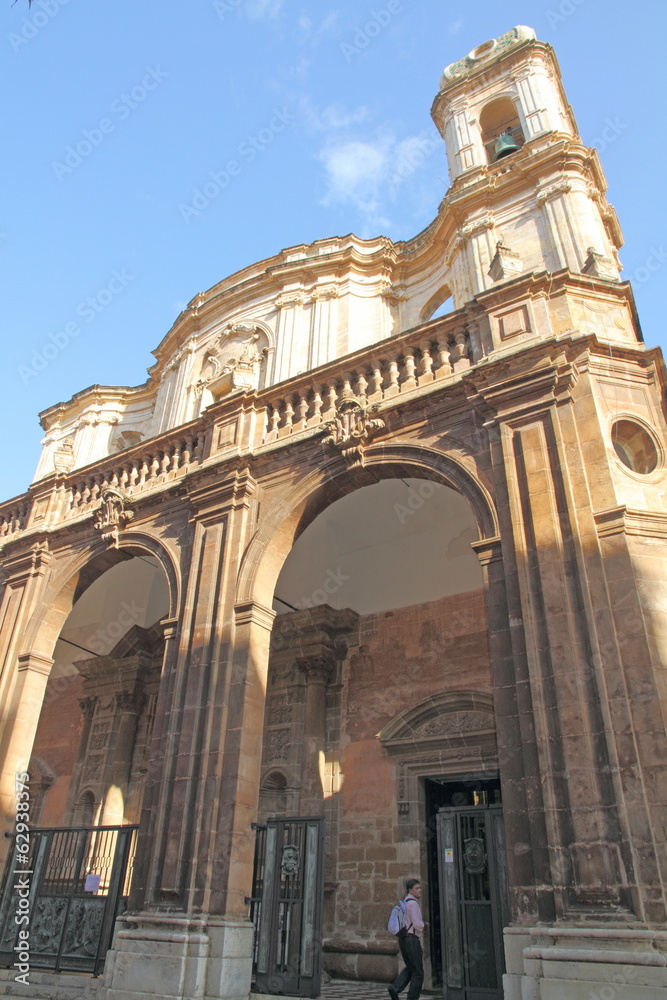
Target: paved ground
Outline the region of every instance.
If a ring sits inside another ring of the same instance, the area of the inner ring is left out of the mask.
[[[323,983],[319,1000],[390,1000],[386,985],[366,982],[357,982],[333,979],[328,983]]]

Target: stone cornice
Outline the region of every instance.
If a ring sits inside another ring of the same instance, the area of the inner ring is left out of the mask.
[[[594,513],[594,519],[596,523],[598,535],[602,537],[607,537],[617,534],[637,535],[645,537],[660,538],[667,538],[667,512],[633,510],[624,505]]]

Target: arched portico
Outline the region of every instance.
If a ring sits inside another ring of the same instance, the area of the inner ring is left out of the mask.
[[[127,533],[122,549],[109,548],[99,541],[76,547],[72,555],[60,561],[52,558],[48,549],[44,549],[45,570],[38,579],[39,585],[23,587],[21,606],[16,621],[24,623],[16,642],[7,647],[3,675],[3,701],[4,709],[2,751],[3,769],[0,781],[0,798],[3,814],[11,825],[13,819],[16,773],[27,769],[31,754],[45,692],[54,661],[54,650],[63,626],[76,602],[92,583],[112,567],[136,555],[145,554],[155,558],[165,575],[169,597],[169,617],[174,617],[180,596],[179,568],[176,554],[147,532]],[[9,575],[5,593],[12,590],[14,581]]]

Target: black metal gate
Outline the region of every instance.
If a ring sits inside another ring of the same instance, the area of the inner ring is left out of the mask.
[[[507,921],[507,885],[504,858],[504,832],[501,806],[478,806],[461,808],[442,808],[437,815],[438,850],[444,982],[446,1000],[502,1000],[503,949],[502,930]]]
[[[321,818],[288,818],[280,820],[270,820],[257,831],[251,914],[255,929],[253,972],[256,992],[315,998],[320,993],[323,886],[324,822]]]
[[[57,971],[72,971],[98,974],[102,971],[106,954],[110,946],[116,917],[124,910],[131,880],[136,840],[137,826],[33,829],[17,838],[7,864],[0,905],[0,964],[13,967],[22,951],[29,954],[29,967]]]

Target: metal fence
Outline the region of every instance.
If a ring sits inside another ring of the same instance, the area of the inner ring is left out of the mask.
[[[75,971],[100,975],[111,941],[116,917],[124,911],[132,877],[137,827],[129,826],[31,829],[29,836],[16,836],[6,867],[0,903],[0,965],[14,967],[20,954],[29,954],[29,967],[57,971]]]

